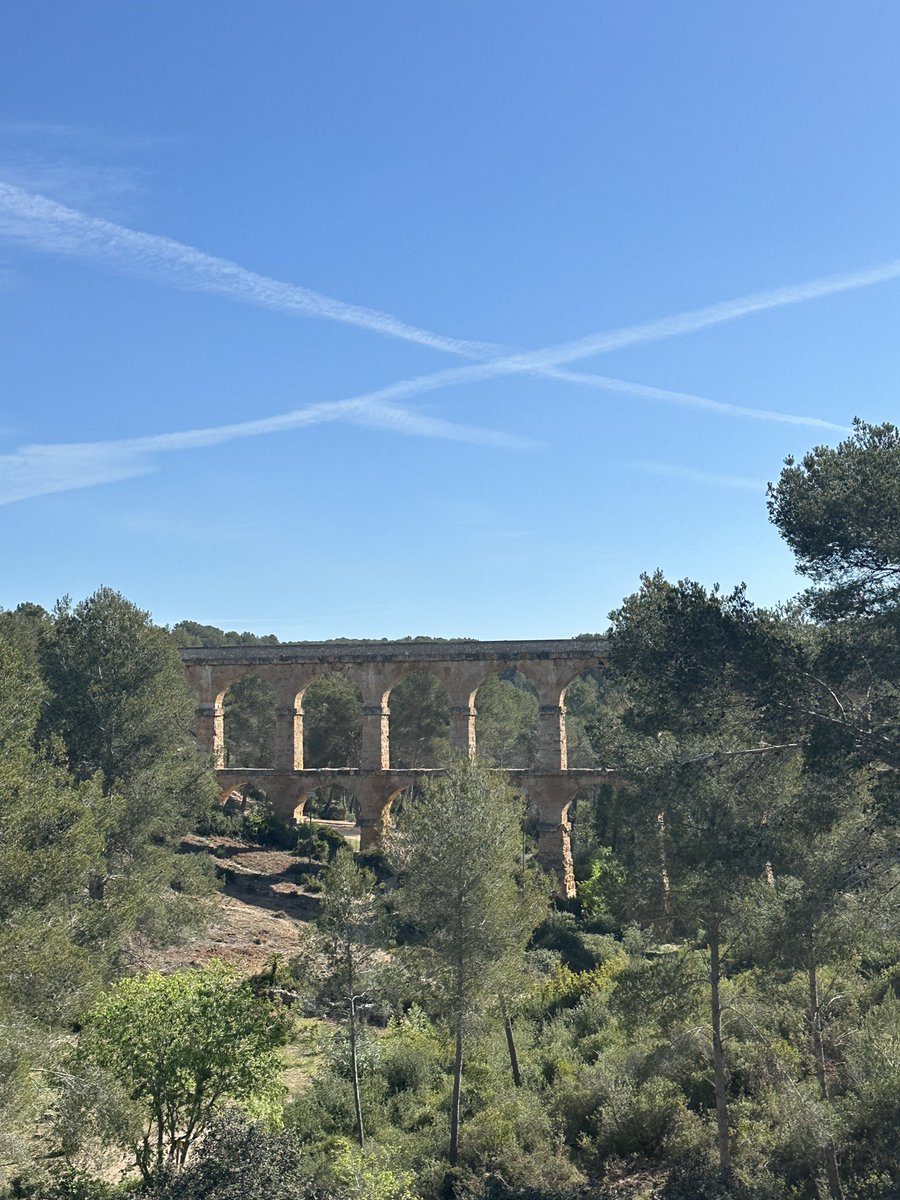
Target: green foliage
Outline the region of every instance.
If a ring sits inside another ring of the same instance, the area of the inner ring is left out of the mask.
[[[590,919],[609,915],[618,905],[622,890],[626,882],[626,871],[608,846],[598,846],[592,856],[590,876],[579,885],[578,891],[584,914]]]
[[[881,612],[900,603],[900,430],[892,424],[870,425],[856,417],[852,436],[834,448],[816,447],[797,464],[792,457],[787,458],[778,483],[769,487],[769,510],[771,518],[796,556],[799,570],[823,586],[808,594],[818,614],[830,617]]]
[[[497,766],[511,768],[530,768],[536,760],[538,741],[538,699],[527,680],[519,672],[492,676],[481,685],[476,693],[478,753],[483,760]]]
[[[399,833],[393,839],[392,852],[402,871],[399,910],[421,938],[428,971],[454,1020],[456,1047],[449,1153],[451,1167],[457,1164],[464,1035],[466,1024],[490,997],[495,1001],[516,987],[521,975],[525,946],[547,905],[547,892],[535,877],[519,875],[522,805],[505,782],[484,765],[461,758],[451,761],[442,776],[428,780],[420,796],[405,808]]]
[[[62,600],[39,646],[39,657],[48,693],[37,734],[63,744],[68,766],[78,779],[95,781],[103,797],[91,808],[103,842],[103,864],[89,880],[90,898],[102,905],[93,918],[107,924],[106,936],[115,944],[136,929],[154,937],[176,935],[185,918],[196,915],[196,908],[180,903],[172,884],[183,890],[191,878],[173,852],[179,840],[210,807],[215,797],[215,783],[192,738],[194,716],[177,650],[166,631],[152,625],[147,615],[111,589],[103,588],[77,606]],[[193,872],[193,879],[203,892],[210,884]]]
[[[244,811],[241,832],[247,838],[260,844],[288,850],[295,850],[302,835],[295,824],[278,812],[268,799],[263,796],[255,799]]]
[[[391,844],[391,852],[403,875],[398,897],[400,911],[419,933],[438,985],[443,988],[460,1017],[475,1007],[484,996],[496,994],[523,954],[527,940],[546,907],[545,892],[529,878],[519,878],[522,806],[507,784],[484,765],[455,759],[444,774],[428,781],[420,798],[405,808],[401,825]]]
[[[325,969],[320,981],[323,995],[335,1001],[348,1013],[359,998],[367,993],[372,983],[372,969],[388,939],[388,920],[383,899],[373,874],[356,864],[352,852],[345,847],[339,851],[321,877],[322,897],[316,920],[320,955]]]
[[[449,753],[450,709],[446,691],[438,680],[427,671],[409,673],[390,693],[390,709],[391,765],[398,768],[433,767],[443,765]]]
[[[193,727],[194,715],[177,650],[165,630],[152,625],[147,615],[110,588],[103,588],[74,607],[67,599],[57,604],[52,627],[40,649],[42,669],[51,693],[45,711],[45,729],[63,737],[70,765],[81,778],[100,773],[105,790],[169,770],[183,788],[198,776],[198,765],[187,751],[188,736]]]
[[[322,1194],[317,1181],[295,1138],[283,1130],[270,1128],[262,1122],[249,1120],[234,1109],[227,1109],[212,1118],[199,1146],[185,1167],[179,1171],[172,1164],[160,1169],[152,1183],[142,1194],[147,1200],[298,1200]]]
[[[359,688],[340,673],[335,672],[315,679],[303,693],[304,763],[309,768],[356,766],[360,760],[363,717],[362,698]]]
[[[593,731],[601,717],[604,704],[605,683],[598,673],[580,677],[573,681],[565,691],[567,754],[569,768],[593,768],[603,765],[593,741]]]
[[[274,1114],[279,1109],[277,1048],[284,1041],[285,1027],[277,1012],[222,965],[214,964],[200,970],[131,978],[120,981],[89,1011],[78,1055],[87,1066],[97,1068],[122,1091],[123,1117],[115,1128],[103,1130],[131,1153],[144,1178],[150,1180],[166,1160],[182,1166],[192,1144],[225,1100],[237,1101],[254,1110]]]
[[[227,766],[251,768],[270,768],[274,766],[274,744],[276,705],[274,692],[268,682],[254,675],[248,675],[235,682],[225,694],[224,706],[225,756]]]
[[[279,639],[274,634],[266,635],[256,635],[249,632],[224,631],[217,627],[190,621],[180,621],[172,627],[171,632],[174,642],[180,647],[206,647],[249,645],[265,645],[278,644]]]

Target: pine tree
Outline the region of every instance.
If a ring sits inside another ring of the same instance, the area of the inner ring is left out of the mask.
[[[502,775],[480,763],[455,758],[443,775],[427,781],[421,797],[406,805],[399,833],[393,838],[391,852],[402,872],[399,900],[401,912],[416,929],[429,961],[428,971],[451,1017],[455,1040],[454,1077],[450,1119],[449,1162],[455,1167],[459,1152],[460,1107],[465,1034],[472,1016],[487,1002],[495,1002],[518,972],[527,941],[546,908],[546,890],[535,880],[520,875],[522,805]]]

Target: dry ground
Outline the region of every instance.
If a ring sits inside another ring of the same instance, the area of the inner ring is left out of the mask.
[[[286,959],[297,955],[308,922],[315,916],[319,902],[317,895],[302,884],[301,875],[317,871],[306,859],[282,850],[262,848],[234,837],[193,835],[184,840],[186,851],[210,854],[222,881],[222,890],[205,903],[209,906],[209,919],[198,933],[181,945],[159,948],[137,945],[132,948],[132,962],[134,970],[170,972],[219,959],[235,966],[243,974],[250,974],[270,966],[274,954]],[[352,846],[360,831],[351,822],[320,822],[345,835]]]

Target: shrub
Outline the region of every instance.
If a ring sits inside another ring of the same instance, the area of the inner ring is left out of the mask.
[[[269,801],[262,800],[244,814],[242,829],[243,836],[262,845],[271,846],[281,849],[292,850],[296,847],[298,839],[298,831],[293,821],[277,813]]]

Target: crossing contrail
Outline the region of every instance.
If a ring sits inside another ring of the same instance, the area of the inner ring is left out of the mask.
[[[390,314],[337,300],[300,286],[279,281],[164,236],[137,231],[86,214],[10,184],[0,182],[0,234],[43,252],[100,260],[160,279],[184,290],[216,293],[275,310],[342,322],[481,362],[451,372],[439,372],[417,379],[421,392],[518,373],[536,374],[612,392],[715,411],[734,416],[843,431],[845,427],[813,417],[728,403],[583,372],[576,375],[561,370],[567,363],[624,348],[696,332],[765,311],[806,302],[900,278],[900,258],[872,267],[763,291],[665,317],[556,344],[537,351],[506,353],[495,344],[447,337],[407,323]],[[420,394],[403,381],[396,396]]]
[[[537,443],[507,432],[456,423],[413,412],[387,404],[374,393],[343,401],[317,404],[272,417],[212,427],[108,441],[27,445],[0,457],[0,505],[57,492],[73,490],[148,474],[157,469],[156,455],[213,446],[236,440],[329,423],[347,423],[412,436],[512,449],[530,449]]]
[[[315,404],[276,416],[209,428],[90,443],[29,445],[0,457],[0,505],[43,494],[132,477],[154,470],[153,455],[200,447],[327,422],[344,421],[412,435],[515,448],[535,444],[511,434],[427,417],[400,407],[398,402],[441,389],[516,374],[534,375],[617,394],[744,418],[846,432],[846,427],[816,417],[736,404],[591,373],[567,371],[566,364],[616,350],[696,332],[761,312],[802,303],[900,278],[900,259],[869,268],[759,292],[696,309],[551,345],[534,351],[506,352],[492,343],[446,337],[377,310],[346,303],[294,284],[278,281],[166,237],[137,231],[88,215],[12,185],[0,182],[0,235],[43,252],[98,260],[156,278],[185,290],[220,294],[279,311],[338,321],[477,361],[465,365],[411,377],[347,400]]]

